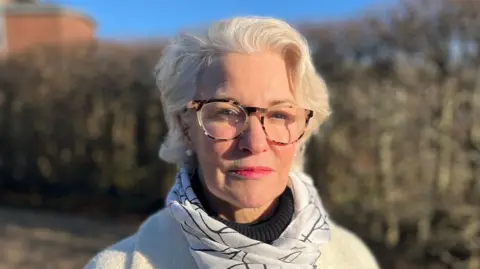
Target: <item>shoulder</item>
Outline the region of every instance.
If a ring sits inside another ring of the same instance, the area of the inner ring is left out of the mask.
[[[355,234],[345,228],[330,221],[330,226],[332,235],[331,240],[320,248],[321,252],[321,255],[318,262],[319,268],[338,269],[348,268],[371,269],[376,269],[380,268],[374,255],[362,240]]]
[[[128,263],[131,257],[129,257],[133,250],[134,242],[135,239],[133,235],[124,239],[105,249],[97,254],[85,265],[84,269],[105,269],[116,268],[121,269],[129,267],[127,263]]]
[[[166,268],[191,268],[191,259],[183,257],[178,257],[178,248],[188,251],[188,244],[179,227],[175,222],[169,211],[165,208],[157,212],[142,223],[136,233],[126,238],[103,250],[94,256],[83,269],[146,269],[157,268],[161,269]]]

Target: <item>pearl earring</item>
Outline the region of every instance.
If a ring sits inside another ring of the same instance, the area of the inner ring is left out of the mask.
[[[193,155],[193,154],[192,150],[188,149],[185,151],[185,152],[188,157],[189,155],[189,157]]]

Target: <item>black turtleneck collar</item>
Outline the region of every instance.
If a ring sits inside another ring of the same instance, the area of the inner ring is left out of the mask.
[[[272,216],[265,220],[259,222],[244,224],[226,220],[218,216],[218,215],[209,204],[205,194],[204,189],[196,172],[191,179],[191,186],[200,201],[206,212],[209,216],[223,223],[227,226],[252,239],[270,244],[275,240],[280,237],[281,233],[285,230],[290,223],[294,213],[294,202],[292,192],[288,186],[280,196],[278,205]]]

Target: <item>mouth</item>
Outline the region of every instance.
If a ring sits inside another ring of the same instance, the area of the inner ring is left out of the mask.
[[[249,167],[242,167],[234,169],[229,170],[229,174],[230,173],[236,176],[249,179],[256,179],[261,178],[272,173],[274,171],[272,168],[263,166],[253,166]]]

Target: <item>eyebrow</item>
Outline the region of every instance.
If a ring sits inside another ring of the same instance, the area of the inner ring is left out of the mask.
[[[296,105],[298,104],[294,101],[289,99],[279,99],[281,100],[277,100],[270,102],[271,107],[272,106],[282,104],[287,104]]]
[[[276,100],[269,102],[269,106],[273,106],[283,104],[288,104],[297,106],[297,104],[294,100],[288,99],[278,99],[280,100]],[[239,100],[229,96],[227,94],[220,92],[213,97],[216,99],[225,99],[241,103]]]

